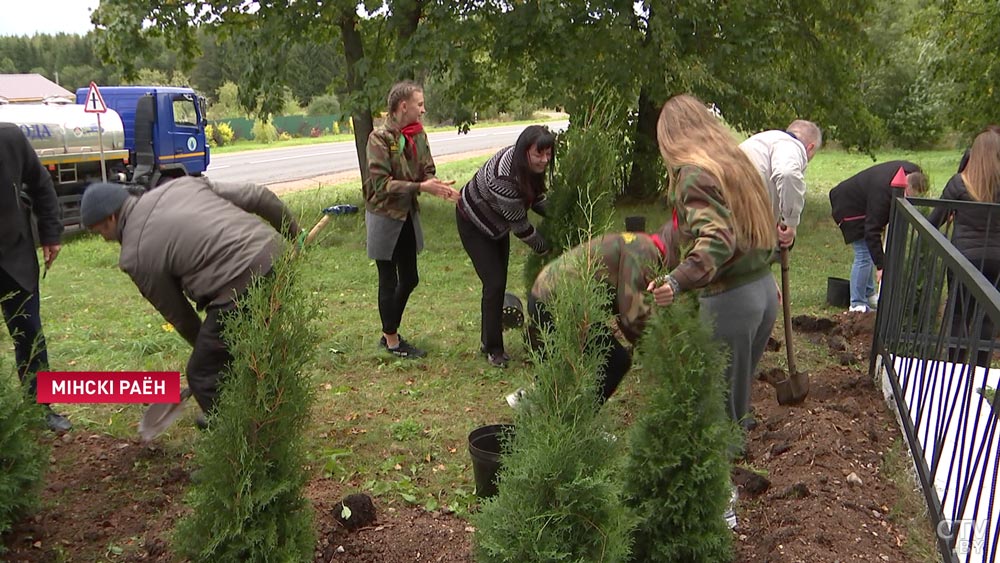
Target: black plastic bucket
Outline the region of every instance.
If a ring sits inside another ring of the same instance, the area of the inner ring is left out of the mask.
[[[513,424],[497,424],[480,427],[472,431],[468,438],[477,496],[484,499],[494,496],[497,492],[496,478],[500,465],[500,458],[502,447],[502,440],[504,435],[510,436],[513,431]]]
[[[628,232],[646,232],[646,216],[627,216],[625,219],[625,230]]]
[[[502,309],[502,325],[504,329],[510,329],[521,328],[524,323],[524,310],[521,300],[514,294],[506,292],[504,297]]]
[[[837,307],[848,307],[850,304],[850,282],[846,279],[834,277],[828,277],[827,288],[827,293],[826,300],[829,305]]]

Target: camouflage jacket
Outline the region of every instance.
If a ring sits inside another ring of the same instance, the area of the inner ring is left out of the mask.
[[[649,283],[662,269],[663,254],[653,238],[646,234],[626,232],[602,235],[567,251],[545,266],[534,282],[532,293],[537,300],[544,302],[557,290],[559,278],[577,270],[588,257],[593,257],[595,277],[599,277],[608,287],[612,294],[618,325],[626,339],[633,344],[639,339],[652,310],[652,305],[645,297],[650,294],[645,290]]]
[[[419,183],[435,176],[436,169],[430,150],[426,133],[418,133],[414,139],[417,149],[417,155],[415,159],[412,150],[400,131],[401,127],[390,117],[384,125],[373,130],[369,137],[366,151],[368,163],[369,177],[363,188],[367,211],[403,221],[411,211],[418,212]]]
[[[668,197],[668,206],[674,209],[673,220],[662,226],[661,235],[667,247],[667,266],[682,291],[703,288],[705,294],[717,294],[756,280],[769,273],[775,254],[774,249],[743,249],[738,246],[734,227],[731,220],[731,212],[719,190],[717,180],[706,172],[692,166],[683,166],[678,173],[677,187]]]

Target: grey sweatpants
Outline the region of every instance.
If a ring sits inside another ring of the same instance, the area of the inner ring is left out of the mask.
[[[700,313],[702,321],[711,324],[716,340],[725,344],[730,354],[730,361],[726,370],[726,378],[729,388],[727,408],[731,419],[740,424],[749,411],[753,376],[764,351],[778,314],[777,288],[772,275],[766,275],[759,279],[719,294],[700,298]]]

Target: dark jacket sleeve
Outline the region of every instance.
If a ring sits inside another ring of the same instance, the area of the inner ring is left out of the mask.
[[[883,237],[883,232],[889,221],[893,197],[902,197],[904,192],[902,189],[876,185],[869,188],[871,192],[868,198],[865,222],[865,239],[873,262],[878,270],[883,269],[884,259],[884,253],[882,245]]]
[[[40,245],[46,246],[59,244],[63,230],[57,197],[50,174],[41,163],[26,137],[22,136],[24,156],[22,179],[27,193],[32,199],[33,212],[37,219],[37,225]]]
[[[141,293],[190,345],[194,347],[201,325],[201,319],[185,296],[181,287],[175,278],[166,273],[149,274],[127,271]]]
[[[956,174],[947,183],[940,197],[941,200],[960,200],[961,187],[960,184],[962,182],[960,174]],[[935,207],[928,218],[929,222],[937,228],[946,222],[953,210],[946,205],[942,205],[938,207]]]

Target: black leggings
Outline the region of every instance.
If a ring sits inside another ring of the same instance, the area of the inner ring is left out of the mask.
[[[392,260],[376,260],[378,275],[378,303],[383,333],[392,335],[396,333],[401,322],[402,316],[409,297],[419,282],[417,266],[417,257],[416,240],[412,218],[408,215],[393,251]]]
[[[464,218],[460,210],[456,207],[456,213],[458,232],[463,245],[482,284],[481,315],[481,344],[488,353],[499,354],[504,352],[502,317],[502,312],[507,280],[510,249],[510,240],[509,233],[498,239],[494,239],[484,234],[472,223]]]
[[[626,373],[630,370],[632,363],[630,353],[611,332],[610,327],[600,327],[597,344],[606,350],[598,376],[602,386],[599,402],[603,404],[613,395]],[[528,297],[528,311],[530,322],[528,329],[528,337],[530,346],[539,353],[544,353],[541,342],[541,331],[553,327],[553,318],[542,303],[533,294]]]

